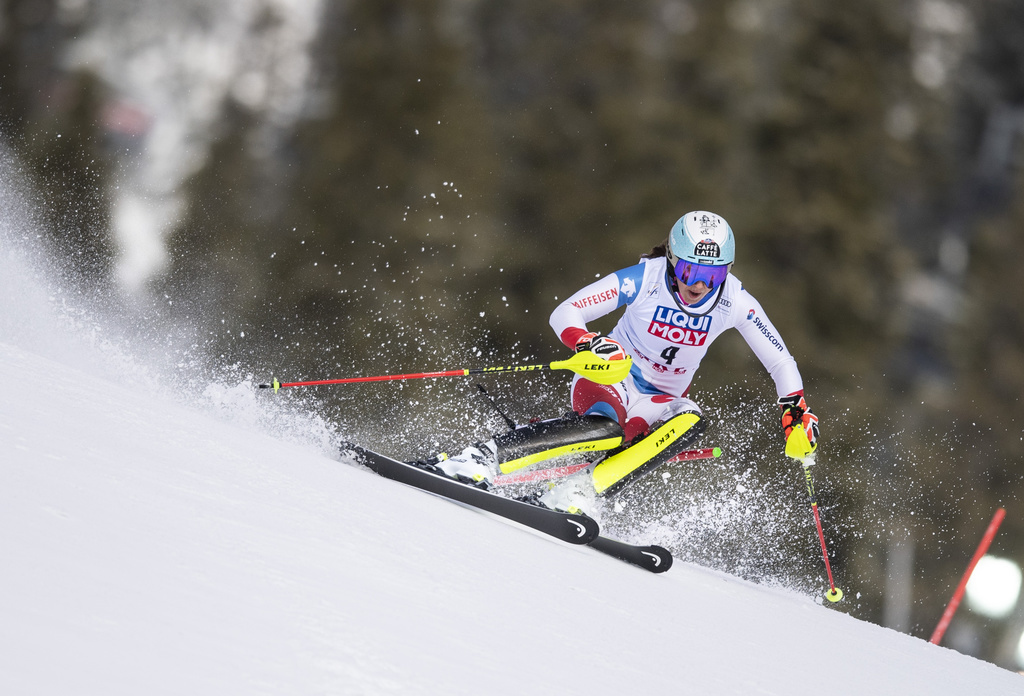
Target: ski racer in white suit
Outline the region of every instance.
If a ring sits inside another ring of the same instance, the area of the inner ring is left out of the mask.
[[[605,359],[634,358],[631,370],[625,381],[612,385],[597,384],[577,375],[571,386],[572,409],[578,421],[567,425],[565,419],[548,422],[553,425],[524,430],[474,447],[443,465],[450,475],[480,481],[492,477],[495,461],[530,462],[529,457],[516,460],[533,441],[554,439],[549,431],[557,429],[556,437],[575,437],[576,441],[607,442],[609,424],[615,425],[620,445],[591,471],[571,478],[541,498],[543,504],[560,509],[588,511],[587,499],[597,494],[612,494],[692,444],[704,429],[699,407],[687,395],[694,376],[711,343],[728,328],[738,330],[775,382],[784,433],[788,437],[793,427],[802,424],[812,451],[817,447],[818,422],[805,401],[802,380],[795,361],[760,305],[730,272],[736,254],[732,229],[722,217],[708,211],[692,211],[674,223],[668,238],[633,266],[617,271],[583,288],[556,307],[549,321],[562,343],[576,351],[588,350]],[[623,307],[625,312],[607,337],[589,330],[586,324]]]
[[[803,384],[795,361],[757,300],[744,289],[740,280],[731,274],[735,245],[732,230],[723,218],[704,210],[685,214],[672,228],[669,239],[642,258],[639,264],[613,273],[579,290],[555,308],[549,322],[562,342],[575,351],[596,343],[615,341],[635,360],[629,378],[618,385],[603,386],[577,376],[572,385],[572,407],[577,413],[598,412],[620,421],[627,442],[647,431],[653,424],[686,410],[699,411],[697,405],[687,397],[693,378],[711,343],[727,329],[738,330],[775,382],[778,397],[787,402],[803,395]],[[587,330],[587,323],[625,306],[625,311],[607,339]]]

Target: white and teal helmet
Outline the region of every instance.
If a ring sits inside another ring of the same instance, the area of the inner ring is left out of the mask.
[[[704,265],[720,266],[733,264],[735,257],[735,243],[732,229],[722,217],[707,211],[692,211],[678,219],[671,229],[667,253],[672,267],[676,266],[680,261]]]
[[[683,285],[692,286],[702,281],[710,291],[720,287],[726,280],[735,256],[735,245],[732,230],[723,218],[707,211],[693,211],[680,218],[672,227],[666,254],[670,273]]]

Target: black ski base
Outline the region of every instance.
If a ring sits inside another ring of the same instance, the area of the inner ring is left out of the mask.
[[[590,544],[598,538],[599,524],[588,516],[561,512],[500,496],[408,463],[404,463],[356,445],[347,444],[341,448],[342,453],[350,453],[362,464],[383,477],[492,513],[569,543],[578,544]]]
[[[662,573],[667,571],[672,567],[673,557],[667,549],[656,545],[634,545],[608,538],[599,536],[593,541],[589,543],[590,547],[601,552],[654,573]]]

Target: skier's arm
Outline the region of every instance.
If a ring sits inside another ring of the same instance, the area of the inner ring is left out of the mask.
[[[775,382],[778,398],[803,392],[803,383],[795,360],[784,344],[778,332],[758,302],[746,290],[741,290],[739,302],[736,327]]]
[[[745,291],[741,290],[742,300],[746,302],[741,305],[747,313],[739,318],[737,328],[775,381],[778,397],[778,404],[782,410],[781,425],[787,440],[793,427],[798,424],[802,425],[811,446],[811,451],[816,450],[819,433],[818,417],[812,413],[804,397],[802,379],[794,359],[782,341],[777,331],[757,301]]]
[[[629,303],[636,297],[642,283],[644,274],[644,263],[615,272],[586,286],[558,305],[550,316],[549,323],[563,344],[574,350],[578,340],[589,332],[586,324]]]

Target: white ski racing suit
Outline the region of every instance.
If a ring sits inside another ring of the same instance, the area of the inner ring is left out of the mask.
[[[617,271],[586,286],[557,306],[551,315],[550,324],[563,343],[573,349],[578,338],[588,332],[587,323],[625,306],[624,313],[608,336],[619,342],[634,361],[629,377],[622,383],[607,388],[576,376],[571,390],[574,411],[600,413],[614,418],[625,428],[627,440],[646,431],[652,424],[687,410],[700,411],[687,396],[693,377],[711,343],[728,328],[738,330],[774,380],[779,397],[803,392],[802,380],[795,361],[759,303],[732,274],[695,306],[684,306],[672,290],[665,257],[644,258],[637,265]]]

